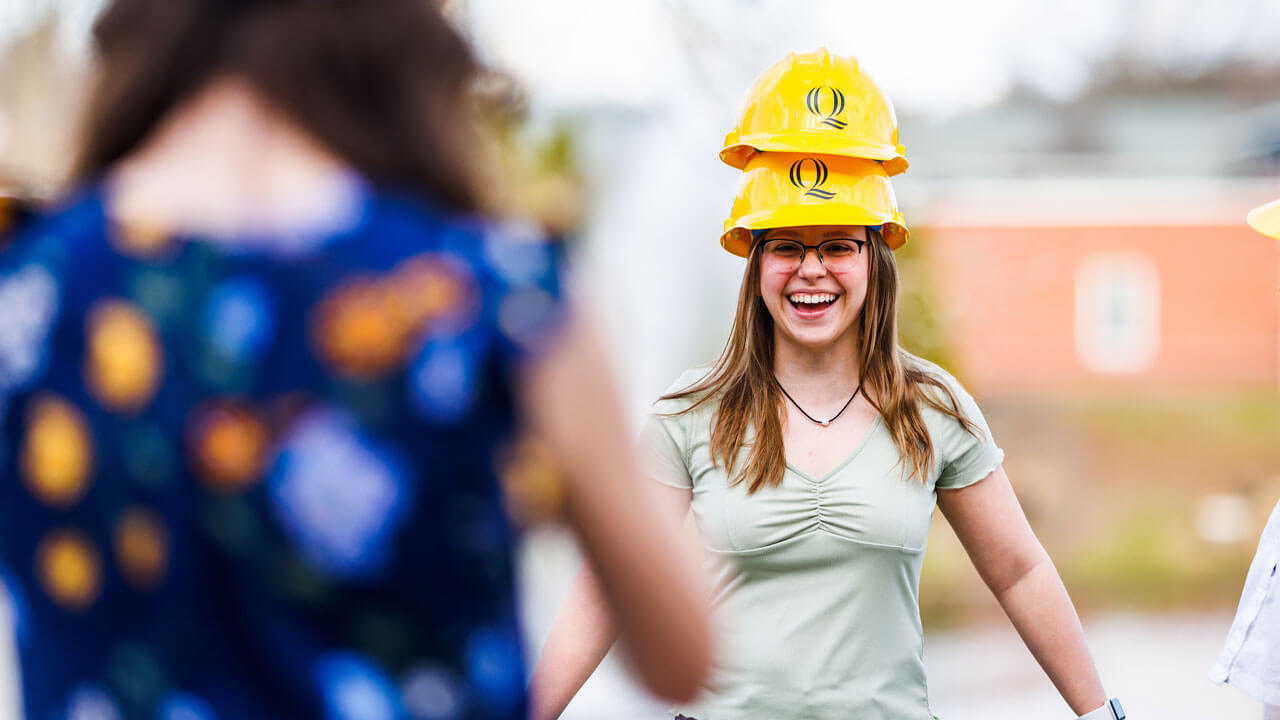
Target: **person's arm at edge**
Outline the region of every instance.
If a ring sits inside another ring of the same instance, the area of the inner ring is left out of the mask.
[[[553,720],[560,716],[610,650],[618,635],[617,625],[604,596],[599,580],[590,563],[586,561],[566,596],[539,655],[530,679],[532,720]],[[687,515],[691,496],[689,491],[659,485],[656,490],[666,511],[675,518]],[[696,533],[696,529],[687,526],[688,533]],[[696,548],[696,537],[689,545]]]
[[[1079,716],[1095,710],[1106,703],[1106,695],[1087,644],[1079,618],[1055,567],[1029,525],[1003,468],[998,468],[982,480],[960,489],[938,489],[938,505],[959,538],[979,574],[1000,604],[1029,650],[1072,710]]]
[[[558,617],[553,635],[591,631],[579,652],[561,647],[556,657],[566,662],[575,654],[584,666],[593,656],[597,665],[618,632],[644,685],[657,695],[676,701],[690,700],[706,678],[710,660],[710,632],[707,601],[695,559],[680,551],[678,526],[655,488],[641,476],[639,460],[630,440],[601,345],[580,321],[570,321],[558,347],[526,368],[522,390],[524,418],[552,450],[565,486],[567,520],[577,533],[594,573],[586,573],[574,587],[581,595],[567,602],[591,614],[576,624],[571,618]],[[547,665],[542,674],[557,668]]]
[[[585,562],[565,598],[536,661],[530,680],[530,720],[553,720],[559,717],[603,659],[617,638],[618,628],[602,589],[589,562]]]

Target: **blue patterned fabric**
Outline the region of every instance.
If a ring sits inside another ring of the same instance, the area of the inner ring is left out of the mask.
[[[27,717],[45,719],[252,720],[256,718],[467,719],[524,717],[525,674],[513,586],[513,536],[498,478],[516,436],[512,382],[520,363],[553,341],[561,314],[556,249],[531,231],[445,215],[417,202],[361,186],[359,219],[329,236],[206,241],[108,221],[99,186],[12,232],[0,255],[0,593],[14,619]]]

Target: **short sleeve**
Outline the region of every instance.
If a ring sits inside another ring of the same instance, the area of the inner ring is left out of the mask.
[[[559,337],[566,316],[562,293],[562,248],[560,243],[543,235],[533,227],[515,223],[497,223],[486,228],[483,234],[483,256],[479,259],[489,319],[497,330],[498,348],[507,364],[515,364],[548,351]]]
[[[675,438],[680,432],[675,418],[654,414],[649,416],[642,429],[640,439],[642,457],[646,471],[655,480],[665,485],[682,489],[692,489],[692,479],[689,473],[684,451]]]
[[[666,396],[682,392],[694,386],[708,374],[710,368],[700,367],[686,370],[665,390],[662,397],[654,403],[652,412],[642,429],[640,440],[645,468],[654,479],[663,484],[682,489],[691,489],[694,483],[689,472],[689,455],[696,433],[694,428],[701,421],[694,419],[698,412],[690,408],[692,401],[687,398],[667,398]]]
[[[944,373],[940,373],[944,382],[955,396],[961,414],[975,424],[979,432],[971,433],[953,418],[938,412],[943,428],[934,437],[936,457],[939,461],[939,476],[935,486],[940,489],[957,489],[971,485],[983,479],[1000,466],[1004,458],[1004,451],[996,444],[990,429],[979,407],[972,397],[955,379]]]

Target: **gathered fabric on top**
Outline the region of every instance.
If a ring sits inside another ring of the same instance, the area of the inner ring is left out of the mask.
[[[955,419],[927,407],[921,408],[935,446],[936,468],[924,484],[905,476],[898,450],[879,416],[843,462],[817,478],[788,463],[781,484],[748,494],[744,483],[733,485],[725,472],[711,461],[710,430],[717,405],[713,400],[683,414],[673,414],[690,406],[691,399],[659,401],[641,435],[652,477],[662,483],[691,491],[691,508],[707,553],[715,590],[716,656],[711,680],[703,696],[679,712],[703,720],[797,719],[930,720],[918,596],[920,570],[938,490],[960,488],[984,479],[1004,460],[976,404],[964,389],[939,367],[928,366],[956,395],[962,413],[981,428],[978,437],[967,432]],[[707,372],[697,368],[682,375],[667,392],[690,387]]]
[[[415,200],[359,185],[359,212],[348,227],[313,237],[203,239],[111,222],[103,186],[93,184],[63,207],[21,226],[0,255],[0,594],[13,610],[26,717],[244,720],[259,718],[524,718],[525,674],[513,583],[513,536],[498,479],[519,429],[514,412],[514,376],[523,362],[554,344],[561,313],[556,248],[528,230],[443,214]]]

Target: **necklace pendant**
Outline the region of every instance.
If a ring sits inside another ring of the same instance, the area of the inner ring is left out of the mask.
[[[858,395],[861,389],[861,382],[857,387],[846,403],[836,415],[825,421],[820,420],[810,415],[794,400],[777,379],[775,375],[774,381],[781,392],[806,419],[825,428],[830,426],[830,424],[840,417]]]

